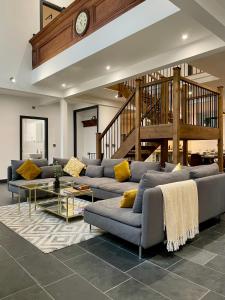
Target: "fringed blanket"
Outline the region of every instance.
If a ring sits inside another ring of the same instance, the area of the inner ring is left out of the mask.
[[[199,224],[198,201],[198,194],[197,187],[195,181],[191,180],[177,182],[158,186],[162,189],[164,201],[164,224],[166,229],[167,237],[167,251],[174,251],[178,250],[180,246],[184,245],[188,239],[191,239],[195,237],[195,235],[199,233]]]

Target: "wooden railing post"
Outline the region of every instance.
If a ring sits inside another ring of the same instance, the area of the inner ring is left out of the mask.
[[[174,68],[173,88],[173,135],[173,163],[177,163],[180,162],[180,153],[179,149],[180,135],[180,69],[181,68],[178,67]]]
[[[219,127],[219,131],[218,148],[218,161],[219,169],[222,173],[223,169],[223,93],[224,89],[223,86],[219,86],[221,87],[218,87],[219,96],[218,99],[218,110],[219,124],[218,122]]]
[[[135,108],[136,106],[135,115],[135,159],[136,161],[140,161],[141,159],[141,141],[140,136],[141,118],[141,89],[140,87],[141,83],[141,79],[137,79],[136,82],[135,102]]]
[[[186,166],[188,165],[188,140],[184,139],[186,140],[183,140],[183,165]]]
[[[96,157],[97,159],[101,159],[102,154],[101,139],[101,133],[96,133]]]
[[[163,139],[161,142],[161,166],[164,167],[165,167],[165,162],[168,162],[168,141],[167,139]]]

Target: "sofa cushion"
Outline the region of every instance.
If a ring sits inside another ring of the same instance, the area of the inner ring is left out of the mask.
[[[130,163],[126,160],[125,160],[120,163],[114,166],[114,170],[115,178],[118,182],[122,182],[126,181],[130,178],[131,174],[129,164]]]
[[[101,164],[101,159],[90,159],[83,157],[82,158],[82,162],[87,166],[91,165],[96,166],[100,166]]]
[[[35,163],[28,159],[15,171],[19,174],[25,179],[28,180],[33,180],[37,178],[41,173],[42,171]]]
[[[63,171],[68,174],[74,177],[79,177],[79,176],[81,172],[86,166],[80,161],[76,158],[75,157],[71,157],[71,158],[64,168]]]
[[[190,177],[191,179],[195,179],[219,174],[219,168],[217,163],[214,163],[210,165],[205,165],[199,166],[193,169],[194,168],[191,168],[190,173]]]
[[[55,164],[63,166],[61,167],[64,168],[67,163],[68,163],[69,159],[59,158],[53,158],[53,162],[54,166]]]
[[[103,216],[105,217],[133,227],[141,227],[141,223],[142,215],[140,214],[133,213],[132,208],[120,208],[120,203],[121,197],[117,197],[119,198],[114,198],[95,202],[85,207],[85,211],[88,211],[97,215]]]
[[[55,165],[53,166],[46,166],[39,168],[42,170],[40,178],[41,177],[42,179],[47,178],[54,178],[55,176],[55,171],[57,168],[57,172],[61,173],[63,172],[62,167],[61,165]]]
[[[104,167],[103,166],[93,165],[88,165],[86,169],[85,176],[99,178],[103,177],[104,169]]]
[[[141,179],[144,174],[149,170],[161,171],[160,170],[160,163],[156,162],[146,162],[136,161],[132,161],[131,164],[131,177],[130,181],[135,182],[140,182]]]
[[[73,178],[72,181],[77,184],[86,184],[90,186],[90,187],[99,188],[101,187],[99,186],[105,183],[111,184],[116,182],[116,180],[115,179],[102,177],[103,178],[93,178],[86,176],[80,176],[82,177]]]
[[[15,171],[26,161],[24,160],[11,160],[12,172],[12,180],[17,180],[22,179],[22,176]],[[34,162],[38,167],[47,166],[48,164],[48,163],[47,159],[35,159],[31,161]]]
[[[104,168],[104,177],[113,178],[115,177],[114,168],[114,166],[122,162],[123,161],[125,160],[123,159],[103,159],[102,164],[101,162],[101,166],[105,167]]]
[[[134,203],[135,197],[136,199],[137,191],[139,190],[135,189],[132,189],[134,190],[131,190],[124,192],[120,202],[120,207],[123,208],[132,208]]]
[[[176,164],[166,162],[165,164],[165,168],[164,171],[167,172],[172,172],[173,170],[176,166]]]
[[[141,213],[142,211],[142,203],[143,197],[145,190],[149,188],[153,188],[159,185],[175,182],[187,180],[191,177],[189,177],[189,172],[186,170],[180,170],[182,171],[171,172],[171,173],[152,171],[148,171],[148,173],[144,174],[140,182],[138,192],[136,197],[135,200],[133,208],[133,212],[137,213]]]
[[[138,183],[132,182],[124,182],[120,183],[115,180],[111,182],[106,182],[100,183],[98,187],[103,190],[104,190],[116,193],[121,195],[125,192],[134,189],[138,189]]]

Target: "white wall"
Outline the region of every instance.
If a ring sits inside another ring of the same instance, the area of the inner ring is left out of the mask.
[[[11,159],[19,159],[20,153],[19,142],[20,136],[19,121],[20,115],[34,116],[43,117],[47,117],[49,122],[49,161],[51,161],[53,156],[60,156],[60,124],[59,120],[60,116],[60,111],[59,104],[55,104],[47,106],[37,107],[38,103],[36,99],[15,97],[16,96],[10,96],[0,95],[0,141],[1,139],[0,148],[0,179],[5,179],[6,177],[7,166],[10,165]],[[32,106],[36,106],[35,110],[32,109]],[[56,144],[56,148],[53,148],[53,144]]]

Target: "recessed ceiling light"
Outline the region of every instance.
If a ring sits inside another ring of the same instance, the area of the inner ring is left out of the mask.
[[[60,85],[64,88],[66,88],[66,84],[64,83],[63,83]]]
[[[182,37],[183,41],[184,40],[188,39],[188,34],[183,34]]]
[[[13,77],[10,77],[9,80],[13,83],[17,82],[15,81],[17,80]]]
[[[188,94],[191,95],[192,95],[192,91],[189,91]]]
[[[111,68],[111,66],[109,64],[107,67],[106,65],[106,70],[110,70]]]
[[[114,98],[118,98],[118,94],[114,96],[116,97]]]

